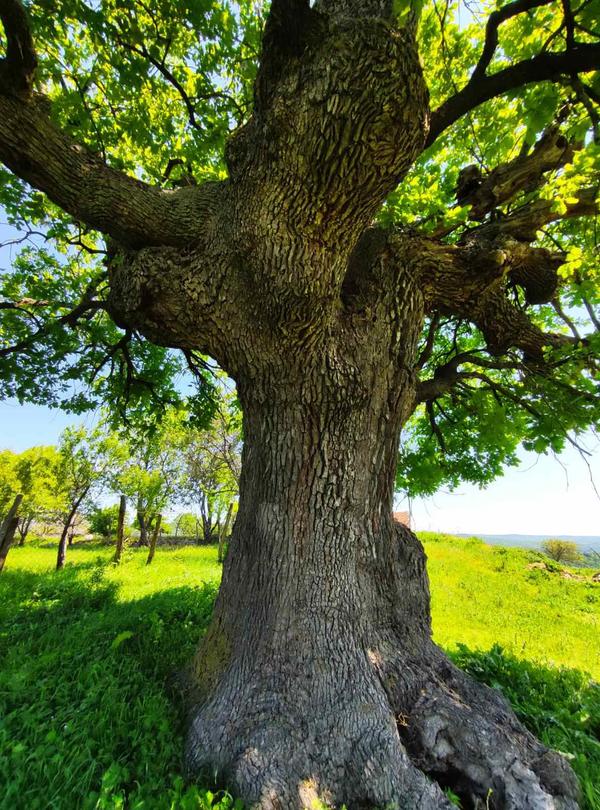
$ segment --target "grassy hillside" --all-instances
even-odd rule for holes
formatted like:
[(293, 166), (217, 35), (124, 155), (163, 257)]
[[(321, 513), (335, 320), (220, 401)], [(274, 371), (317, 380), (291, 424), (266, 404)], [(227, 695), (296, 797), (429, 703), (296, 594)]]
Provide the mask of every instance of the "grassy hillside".
[[(0, 808), (39, 810), (50, 808), (192, 808), (233, 805), (232, 799), (204, 788), (186, 787), (181, 776), (182, 718), (168, 687), (170, 674), (188, 660), (208, 621), (220, 572), (214, 547), (189, 547), (173, 550), (159, 549), (152, 567), (145, 567), (145, 551), (128, 551), (120, 568), (110, 565), (111, 550), (95, 544), (74, 545), (65, 571), (54, 574), (55, 547), (37, 544), (12, 549), (0, 581), (0, 785)], [(528, 568), (539, 559), (531, 552), (487, 546), (478, 541), (423, 535), (430, 569), (435, 638), (474, 676), (504, 691), (523, 720), (548, 744), (568, 754), (582, 781), (585, 810), (600, 810), (600, 689), (585, 672), (600, 680), (600, 584), (591, 583), (590, 572), (576, 571), (583, 579), (567, 578), (558, 571)]]

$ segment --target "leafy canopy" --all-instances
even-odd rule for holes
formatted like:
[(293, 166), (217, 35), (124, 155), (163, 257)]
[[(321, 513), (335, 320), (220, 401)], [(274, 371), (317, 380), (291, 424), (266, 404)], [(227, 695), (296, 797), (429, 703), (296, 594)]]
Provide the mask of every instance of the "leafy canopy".
[[(166, 188), (226, 177), (223, 155), (228, 133), (248, 119), (266, 11), (261, 2), (174, 2), (43, 0), (29, 6), (42, 90), (52, 99), (51, 115), (61, 127), (102, 156), (108, 164)], [(213, 368), (207, 358), (154, 345), (113, 323), (103, 308), (107, 293), (105, 262), (110, 246), (7, 170), (1, 168), (0, 203), (17, 235), (0, 277), (0, 370), (4, 395), (81, 412), (109, 402), (115, 423), (121, 416), (140, 429), (153, 430), (169, 406), (186, 403), (195, 425), (208, 425), (215, 411)], [(600, 268), (595, 217), (578, 217), (549, 222), (537, 232), (537, 245), (564, 252), (560, 288), (552, 302), (533, 307), (517, 286), (510, 294), (542, 330), (587, 337), (575, 347), (549, 352), (544, 374), (516, 352), (509, 353), (504, 365), (464, 362), (465, 380), (416, 410), (402, 441), (397, 486), (416, 495), (464, 480), (485, 484), (516, 461), (519, 444), (537, 452), (558, 452), (599, 418), (597, 367), (589, 359), (599, 355)], [(456, 189), (463, 167), (473, 165), (484, 175), (531, 149), (549, 126), (558, 123), (567, 140), (578, 145), (570, 162), (548, 173), (543, 184), (528, 186), (486, 215), (488, 221), (510, 216), (532, 202), (547, 199), (559, 213), (577, 201), (580, 189), (600, 186), (600, 147), (598, 140), (600, 72), (558, 81), (527, 84), (481, 104), (450, 127), (427, 149), (381, 211), (380, 222), (418, 230), (450, 243), (458, 243), (474, 226), (469, 205), (457, 203)], [(423, 4), (398, 3), (397, 14), (420, 13), (419, 45), (433, 110), (469, 81), (484, 46), (486, 21), (495, 3), (428, 2)], [(541, 52), (560, 53), (573, 41), (574, 29), (565, 16), (569, 3), (549, 2), (503, 20), (498, 45), (487, 69), (489, 74)], [(432, 339), (420, 371), (425, 378), (464, 352), (479, 360), (487, 357), (484, 338), (474, 326), (457, 318), (441, 316), (426, 324), (422, 348)], [(576, 9), (577, 42), (597, 41), (600, 0), (587, 0)]]

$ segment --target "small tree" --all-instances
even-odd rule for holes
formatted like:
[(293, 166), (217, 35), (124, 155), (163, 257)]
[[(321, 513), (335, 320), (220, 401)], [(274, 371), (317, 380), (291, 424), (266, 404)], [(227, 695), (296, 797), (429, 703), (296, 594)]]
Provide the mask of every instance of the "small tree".
[(106, 480), (108, 472), (114, 461), (117, 445), (115, 437), (96, 431), (89, 434), (83, 427), (66, 429), (61, 435), (59, 447), (59, 458), (57, 472), (60, 484), (59, 495), (63, 504), (60, 514), (63, 527), (59, 543), (57, 562), (57, 570), (64, 567), (69, 530), (81, 505), (93, 490), (101, 486)]
[(51, 446), (45, 447), (41, 446), (31, 448), (16, 456), (14, 466), (19, 488), (23, 495), (23, 499), (19, 512), (19, 520), (17, 526), (17, 531), (19, 535), (19, 545), (24, 545), (28, 533), (33, 522), (40, 520), (56, 512), (59, 487), (57, 476), (59, 457), (56, 448)]
[(549, 539), (542, 542), (541, 547), (544, 553), (556, 562), (571, 563), (578, 562), (583, 559), (576, 542), (558, 539)]
[(9, 450), (0, 451), (0, 519), (2, 519), (9, 511), (19, 490), (19, 483), (16, 475), (15, 466), (17, 455)]
[(94, 505), (91, 510), (87, 515), (91, 532), (105, 538), (113, 537), (117, 531), (119, 508), (119, 504), (115, 504), (105, 507), (98, 507)]
[(211, 542), (217, 536), (221, 548), (230, 522), (238, 495), (242, 445), (239, 413), (231, 399), (225, 397), (221, 403), (208, 429), (187, 431), (183, 436), (183, 452), (185, 469), (182, 480), (183, 497), (190, 503), (199, 507), (205, 542)]
[(190, 512), (183, 512), (176, 518), (174, 530), (175, 536), (194, 537), (198, 540), (198, 517), (194, 514)]
[(163, 512), (176, 491), (180, 475), (179, 455), (177, 449), (181, 427), (181, 417), (176, 411), (172, 411), (165, 417), (160, 429), (149, 435), (134, 426), (128, 430), (126, 441), (120, 445), (118, 453), (119, 459), (116, 469), (111, 476), (111, 489), (125, 495), (134, 505), (136, 512), (135, 524), (140, 530), (139, 544), (147, 547), (150, 534), (157, 521), (158, 514)]

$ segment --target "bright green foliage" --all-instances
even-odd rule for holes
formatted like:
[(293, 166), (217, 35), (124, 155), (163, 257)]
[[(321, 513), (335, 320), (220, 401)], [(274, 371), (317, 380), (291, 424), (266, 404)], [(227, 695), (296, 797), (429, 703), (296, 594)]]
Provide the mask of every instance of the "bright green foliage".
[(60, 458), (55, 447), (32, 447), (18, 455), (15, 460), (15, 471), (19, 490), (24, 496), (19, 510), (20, 519), (19, 530), (23, 541), (32, 522), (53, 517), (61, 505), (61, 488), (58, 478)]
[(580, 562), (583, 558), (579, 551), (577, 543), (570, 541), (555, 539), (550, 539), (543, 542), (541, 545), (543, 552), (552, 559), (557, 562), (567, 563)]
[[(10, 272), (0, 273), (0, 296), (20, 303), (17, 309), (4, 311), (0, 323), (0, 342), (19, 348), (0, 358), (0, 372), (3, 382), (3, 394), (27, 401), (63, 408), (75, 413), (88, 411), (110, 402), (113, 425), (123, 416), (130, 422), (150, 429), (159, 421), (166, 403), (180, 403), (184, 396), (177, 380), (186, 368), (183, 357), (118, 328), (99, 305), (87, 318), (76, 320), (73, 314), (82, 300), (93, 295), (100, 303), (107, 294), (105, 271), (94, 254), (90, 257), (84, 251), (53, 254), (43, 248), (36, 250), (27, 248), (16, 258)], [(200, 386), (185, 398), (192, 416), (200, 424), (212, 413), (213, 388), (207, 371), (198, 367), (197, 376)]]
[[(30, 7), (43, 89), (53, 100), (52, 114), (64, 129), (104, 157), (109, 164), (166, 188), (225, 176), (224, 152), (228, 133), (249, 117), (264, 15), (264, 2), (218, 0), (181, 3), (169, 0), (146, 4), (133, 0), (85, 3), (80, 0), (41, 0)], [(136, 428), (155, 429), (167, 405), (186, 403), (196, 424), (206, 425), (214, 414), (216, 395), (206, 360), (149, 344), (137, 333), (128, 334), (111, 322), (102, 305), (106, 298), (105, 244), (9, 172), (0, 169), (0, 199), (10, 223), (29, 234), (34, 247), (27, 247), (0, 278), (0, 297), (19, 305), (1, 312), (0, 344), (19, 348), (0, 357), (3, 394), (81, 412), (109, 401), (114, 424), (124, 415)], [(597, 224), (592, 217), (561, 220), (539, 231), (537, 244), (566, 252), (560, 307), (587, 342), (567, 350), (547, 352), (546, 373), (511, 352), (503, 369), (489, 368), (484, 379), (465, 381), (433, 403), (429, 412), (419, 407), (407, 429), (398, 475), (398, 487), (413, 494), (429, 493), (442, 485), (453, 487), (461, 480), (485, 484), (516, 462), (519, 445), (537, 452), (559, 452), (566, 442), (600, 421), (598, 382), (589, 358), (600, 354), (600, 337), (590, 321), (600, 301), (600, 264), (597, 260)], [(455, 188), (460, 169), (476, 163), (484, 174), (533, 145), (548, 125), (559, 120), (565, 136), (584, 144), (567, 167), (553, 172), (539, 190), (526, 190), (491, 214), (498, 219), (539, 198), (550, 199), (558, 212), (574, 201), (580, 188), (597, 187), (600, 177), (600, 145), (594, 141), (590, 105), (581, 103), (581, 89), (568, 82), (530, 84), (482, 104), (448, 129), (423, 155), (381, 211), (380, 221), (422, 230), (453, 243), (468, 237), (468, 207), (456, 205)], [(469, 5), (453, 0), (447, 3), (395, 1), (398, 19), (420, 16), (418, 39), (433, 109), (466, 84), (482, 50), (486, 19), (497, 4), (491, 0)], [(500, 43), (487, 73), (545, 51), (564, 51), (568, 34), (562, 22), (563, 4), (554, 2), (515, 16), (499, 26)], [(434, 348), (421, 373), (426, 379), (443, 363), (467, 349), (489, 360), (482, 336), (468, 324), (449, 317), (439, 323)], [(552, 305), (529, 307), (516, 287), (514, 298), (544, 331), (569, 332), (569, 326)], [(600, 13), (599, 0), (590, 0), (577, 8), (579, 42), (593, 41)], [(97, 305), (83, 318), (74, 317), (79, 301), (93, 298)], [(584, 74), (592, 94), (600, 94), (600, 73)], [(182, 377), (191, 364), (193, 376)]]
[(32, 447), (20, 454), (15, 454), (8, 450), (0, 452), (0, 515), (6, 513), (18, 492), (23, 495), (19, 512), (19, 521), (18, 530), (24, 540), (32, 522), (54, 517), (62, 504), (58, 479), (59, 455), (54, 447)]
[(165, 510), (178, 489), (180, 477), (180, 462), (178, 449), (181, 434), (187, 431), (187, 413), (171, 408), (164, 417), (155, 431), (149, 434), (143, 429), (123, 431), (121, 435), (113, 434), (113, 439), (117, 444), (116, 463), (109, 477), (109, 486), (115, 494), (122, 494), (126, 496), (130, 508), (136, 516), (137, 528), (142, 527), (144, 531), (151, 528), (158, 514)]
[[(194, 180), (224, 177), (223, 151), (227, 134), (247, 116), (262, 24), (260, 2), (178, 2), (166, 0), (148, 5), (136, 2), (83, 3), (78, 0), (43, 0), (30, 6), (32, 29), (40, 62), (39, 75), (44, 91), (53, 99), (52, 114), (64, 129), (102, 155), (110, 165), (169, 188)], [(152, 427), (160, 418), (164, 405), (186, 402), (192, 416), (200, 426), (213, 412), (213, 381), (200, 359), (194, 363), (194, 373), (182, 387), (181, 377), (189, 365), (181, 354), (154, 345), (117, 327), (99, 306), (82, 320), (70, 315), (84, 297), (102, 302), (106, 297), (105, 246), (98, 234), (88, 233), (42, 195), (2, 168), (0, 172), (0, 200), (10, 224), (31, 235), (36, 247), (24, 249), (9, 272), (0, 273), (0, 298), (23, 303), (17, 310), (3, 311), (0, 323), (0, 344), (20, 346), (22, 352), (0, 357), (0, 376), (4, 395), (81, 412), (109, 402), (114, 419), (124, 416), (135, 424)], [(171, 162), (176, 166), (166, 175)]]
[(119, 510), (119, 504), (103, 507), (94, 506), (86, 516), (89, 523), (90, 532), (102, 536), (100, 537), (108, 538), (116, 534)]
[(0, 517), (4, 516), (10, 508), (19, 489), (19, 483), (16, 474), (15, 466), (16, 454), (8, 450), (2, 450), (0, 453)]
[(186, 537), (195, 537), (198, 533), (198, 517), (194, 514), (190, 512), (184, 512), (179, 515), (174, 522), (175, 528), (175, 534)]
[[(0, 715), (4, 719), (0, 729), (0, 782), (6, 787), (0, 795), (1, 810), (75, 806), (87, 810), (126, 807), (157, 810), (230, 810), (234, 801), (216, 790), (209, 777), (196, 786), (185, 786), (180, 772), (183, 741), (181, 710), (167, 684), (172, 673), (189, 661), (208, 623), (222, 567), (216, 563), (216, 547), (194, 546), (164, 550), (148, 569), (145, 550), (126, 550), (121, 566), (111, 565), (112, 548), (85, 542), (72, 547), (69, 566), (57, 574), (53, 572), (54, 550), (33, 544), (12, 550), (0, 581)], [(540, 555), (515, 549), (492, 548), (474, 540), (424, 535), (432, 585), (434, 639), (450, 650), (456, 662), (478, 679), (504, 692), (525, 724), (548, 745), (568, 754), (580, 779), (584, 798), (581, 810), (600, 810), (600, 691), (584, 672), (600, 676), (600, 660), (595, 643), (600, 621), (600, 585), (591, 583), (590, 572), (578, 569), (585, 580), (568, 580), (555, 573), (526, 567)]]
[[(441, 486), (455, 487), (461, 480), (484, 485), (502, 473), (503, 467), (516, 464), (518, 445), (538, 453), (561, 452), (566, 442), (600, 420), (600, 389), (585, 360), (600, 350), (599, 340), (585, 305), (600, 306), (600, 271), (597, 222), (594, 218), (575, 218), (553, 223), (538, 234), (538, 245), (566, 251), (569, 260), (560, 270), (568, 284), (562, 289), (562, 306), (588, 343), (578, 349), (548, 351), (549, 369), (545, 374), (532, 367), (524, 372), (515, 352), (508, 355), (515, 367), (484, 372), (489, 382), (472, 381), (461, 384), (433, 404), (435, 432), (424, 407), (419, 408), (408, 425), (402, 446), (397, 487), (413, 495), (431, 494)], [(484, 173), (516, 157), (524, 144), (533, 145), (549, 124), (560, 119), (567, 137), (587, 142), (585, 148), (575, 153), (573, 164), (552, 174), (548, 183), (537, 191), (522, 193), (507, 206), (500, 206), (495, 215), (500, 217), (539, 197), (553, 200), (557, 210), (574, 201), (577, 190), (600, 183), (600, 145), (590, 138), (591, 123), (587, 109), (578, 103), (572, 86), (546, 83), (529, 85), (482, 105), (453, 126), (424, 153), (398, 191), (391, 195), (381, 217), (383, 222), (401, 222), (436, 233), (447, 233), (448, 241), (459, 241), (475, 223), (467, 221), (468, 208), (456, 206), (455, 189), (460, 168), (476, 163)], [(455, 1), (443, 6), (426, 2), (420, 25), (420, 46), (433, 109), (466, 83), (482, 49), (484, 21), (497, 4), (490, 2), (478, 3), (476, 9)], [(488, 73), (536, 54), (547, 39), (550, 50), (563, 51), (565, 31), (561, 29), (562, 5), (554, 2), (508, 20), (500, 27), (500, 47)], [(465, 323), (447, 317), (438, 330), (434, 350), (424, 369), (424, 376), (456, 354), (483, 348), (486, 344), (476, 329)], [(536, 324), (546, 331), (569, 333), (569, 329), (551, 305), (526, 308)], [(586, 17), (598, 21), (600, 4), (596, 1), (581, 6)], [(600, 89), (600, 73), (585, 76), (597, 93)], [(581, 33), (580, 41), (591, 41), (594, 37)]]
[(181, 492), (182, 498), (189, 504), (198, 508), (200, 512), (205, 540), (212, 538), (213, 534), (224, 522), (231, 504), (237, 501), (241, 463), (241, 414), (236, 400), (230, 395), (224, 395), (209, 427), (203, 431), (193, 430), (182, 433), (180, 447), (183, 465)]
[(115, 436), (96, 430), (89, 432), (83, 427), (66, 428), (61, 435), (58, 449), (59, 457), (57, 474), (59, 486), (58, 493), (61, 500), (60, 514), (63, 521), (69, 520), (69, 516), (79, 509), (86, 499), (107, 483), (109, 474), (120, 451), (119, 443)]

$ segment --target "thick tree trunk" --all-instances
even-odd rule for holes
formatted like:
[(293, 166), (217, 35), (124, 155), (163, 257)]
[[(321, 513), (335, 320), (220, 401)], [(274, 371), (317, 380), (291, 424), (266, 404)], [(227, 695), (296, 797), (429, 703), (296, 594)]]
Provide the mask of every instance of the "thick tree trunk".
[(221, 772), (226, 783), (250, 804), (266, 808), (309, 808), (317, 797), (337, 807), (393, 807), (421, 810), (452, 807), (441, 788), (449, 786), (463, 798), (464, 806), (540, 810), (576, 808), (576, 782), (564, 760), (546, 750), (522, 727), (498, 692), (474, 683), (454, 667), (431, 640), (428, 583), (423, 548), (410, 530), (392, 522), (391, 511), (398, 436), (411, 392), (398, 396), (398, 372), (379, 377), (379, 368), (366, 397), (350, 385), (340, 388), (332, 370), (307, 375), (284, 391), (241, 385), (245, 438), (239, 509), (212, 623), (195, 660), (192, 675), (194, 706), (187, 750), (189, 771)]

